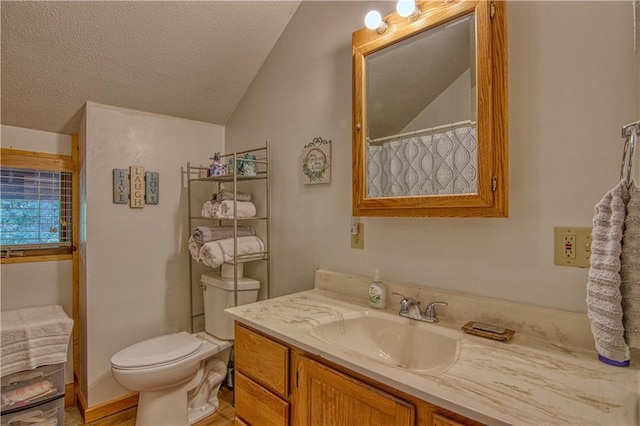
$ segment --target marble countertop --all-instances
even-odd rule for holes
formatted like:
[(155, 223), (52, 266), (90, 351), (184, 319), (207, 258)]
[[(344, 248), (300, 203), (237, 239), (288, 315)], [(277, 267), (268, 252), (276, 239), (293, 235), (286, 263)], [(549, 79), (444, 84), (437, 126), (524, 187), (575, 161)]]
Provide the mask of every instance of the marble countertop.
[(570, 347), (517, 334), (510, 342), (504, 343), (465, 334), (460, 329), (461, 324), (442, 321), (428, 327), (442, 327), (460, 334), (455, 361), (445, 370), (430, 374), (417, 372), (381, 363), (340, 346), (325, 341), (311, 333), (316, 325), (372, 309), (357, 299), (323, 290), (315, 289), (229, 309), (225, 312), (236, 320), (285, 342), (426, 401), (487, 424), (496, 425), (637, 425), (639, 421), (639, 384), (637, 367), (622, 368), (609, 366), (598, 361), (594, 351)]

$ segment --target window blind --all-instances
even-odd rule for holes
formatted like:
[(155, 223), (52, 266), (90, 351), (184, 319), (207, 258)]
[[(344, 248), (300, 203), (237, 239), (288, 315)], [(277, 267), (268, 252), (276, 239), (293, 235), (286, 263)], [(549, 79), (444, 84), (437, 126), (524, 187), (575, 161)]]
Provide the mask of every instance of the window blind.
[(21, 250), (55, 248), (60, 247), (70, 247), (72, 242), (72, 174), (68, 172), (62, 172), (6, 167), (0, 167), (0, 244), (2, 250), (17, 249)]

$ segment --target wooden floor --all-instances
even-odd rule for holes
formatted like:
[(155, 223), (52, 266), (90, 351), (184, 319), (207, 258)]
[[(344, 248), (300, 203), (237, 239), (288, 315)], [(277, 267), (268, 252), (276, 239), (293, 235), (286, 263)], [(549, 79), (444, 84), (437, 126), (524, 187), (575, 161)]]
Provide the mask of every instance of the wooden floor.
[[(212, 415), (194, 424), (193, 426), (230, 426), (234, 424), (234, 409), (232, 403), (233, 393), (225, 388), (221, 388), (218, 396), (220, 401), (220, 408)], [(132, 408), (88, 424), (91, 426), (135, 426), (136, 408)], [(65, 426), (77, 426), (84, 425), (82, 418), (76, 406), (65, 409)]]

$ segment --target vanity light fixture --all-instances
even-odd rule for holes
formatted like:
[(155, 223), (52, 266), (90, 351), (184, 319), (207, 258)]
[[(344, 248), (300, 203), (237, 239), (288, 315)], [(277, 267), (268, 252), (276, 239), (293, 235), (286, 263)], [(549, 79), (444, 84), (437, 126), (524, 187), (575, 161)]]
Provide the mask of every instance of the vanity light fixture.
[[(399, 16), (408, 18), (411, 23), (420, 16), (421, 10), (419, 6), (417, 6), (415, 0), (399, 0), (396, 9)], [(388, 29), (388, 24), (383, 19), (380, 13), (376, 10), (372, 10), (367, 13), (365, 17), (365, 26), (372, 30), (376, 30), (377, 34), (382, 34)]]
[(383, 20), (381, 15), (377, 10), (372, 10), (366, 14), (365, 19), (365, 26), (370, 29), (375, 29), (378, 34), (383, 34), (386, 30), (388, 28), (388, 24)]
[(415, 0), (399, 0), (396, 9), (398, 14), (402, 17), (406, 17), (411, 22), (418, 18), (421, 13), (421, 9), (417, 6)]

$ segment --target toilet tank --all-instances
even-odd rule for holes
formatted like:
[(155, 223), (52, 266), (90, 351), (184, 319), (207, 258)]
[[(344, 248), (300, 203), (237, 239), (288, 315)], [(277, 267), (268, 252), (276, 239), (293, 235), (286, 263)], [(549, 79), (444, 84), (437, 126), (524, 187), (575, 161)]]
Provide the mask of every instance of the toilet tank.
[[(224, 315), (224, 309), (229, 308), (234, 306), (234, 282), (233, 278), (222, 278), (219, 274), (213, 273), (206, 273), (201, 276), (201, 282), (203, 286), (205, 325), (206, 332), (218, 338), (225, 340), (234, 340), (234, 320)], [(242, 277), (237, 279), (238, 299), (238, 306), (250, 303), (256, 302), (260, 286), (260, 282), (250, 278)]]

